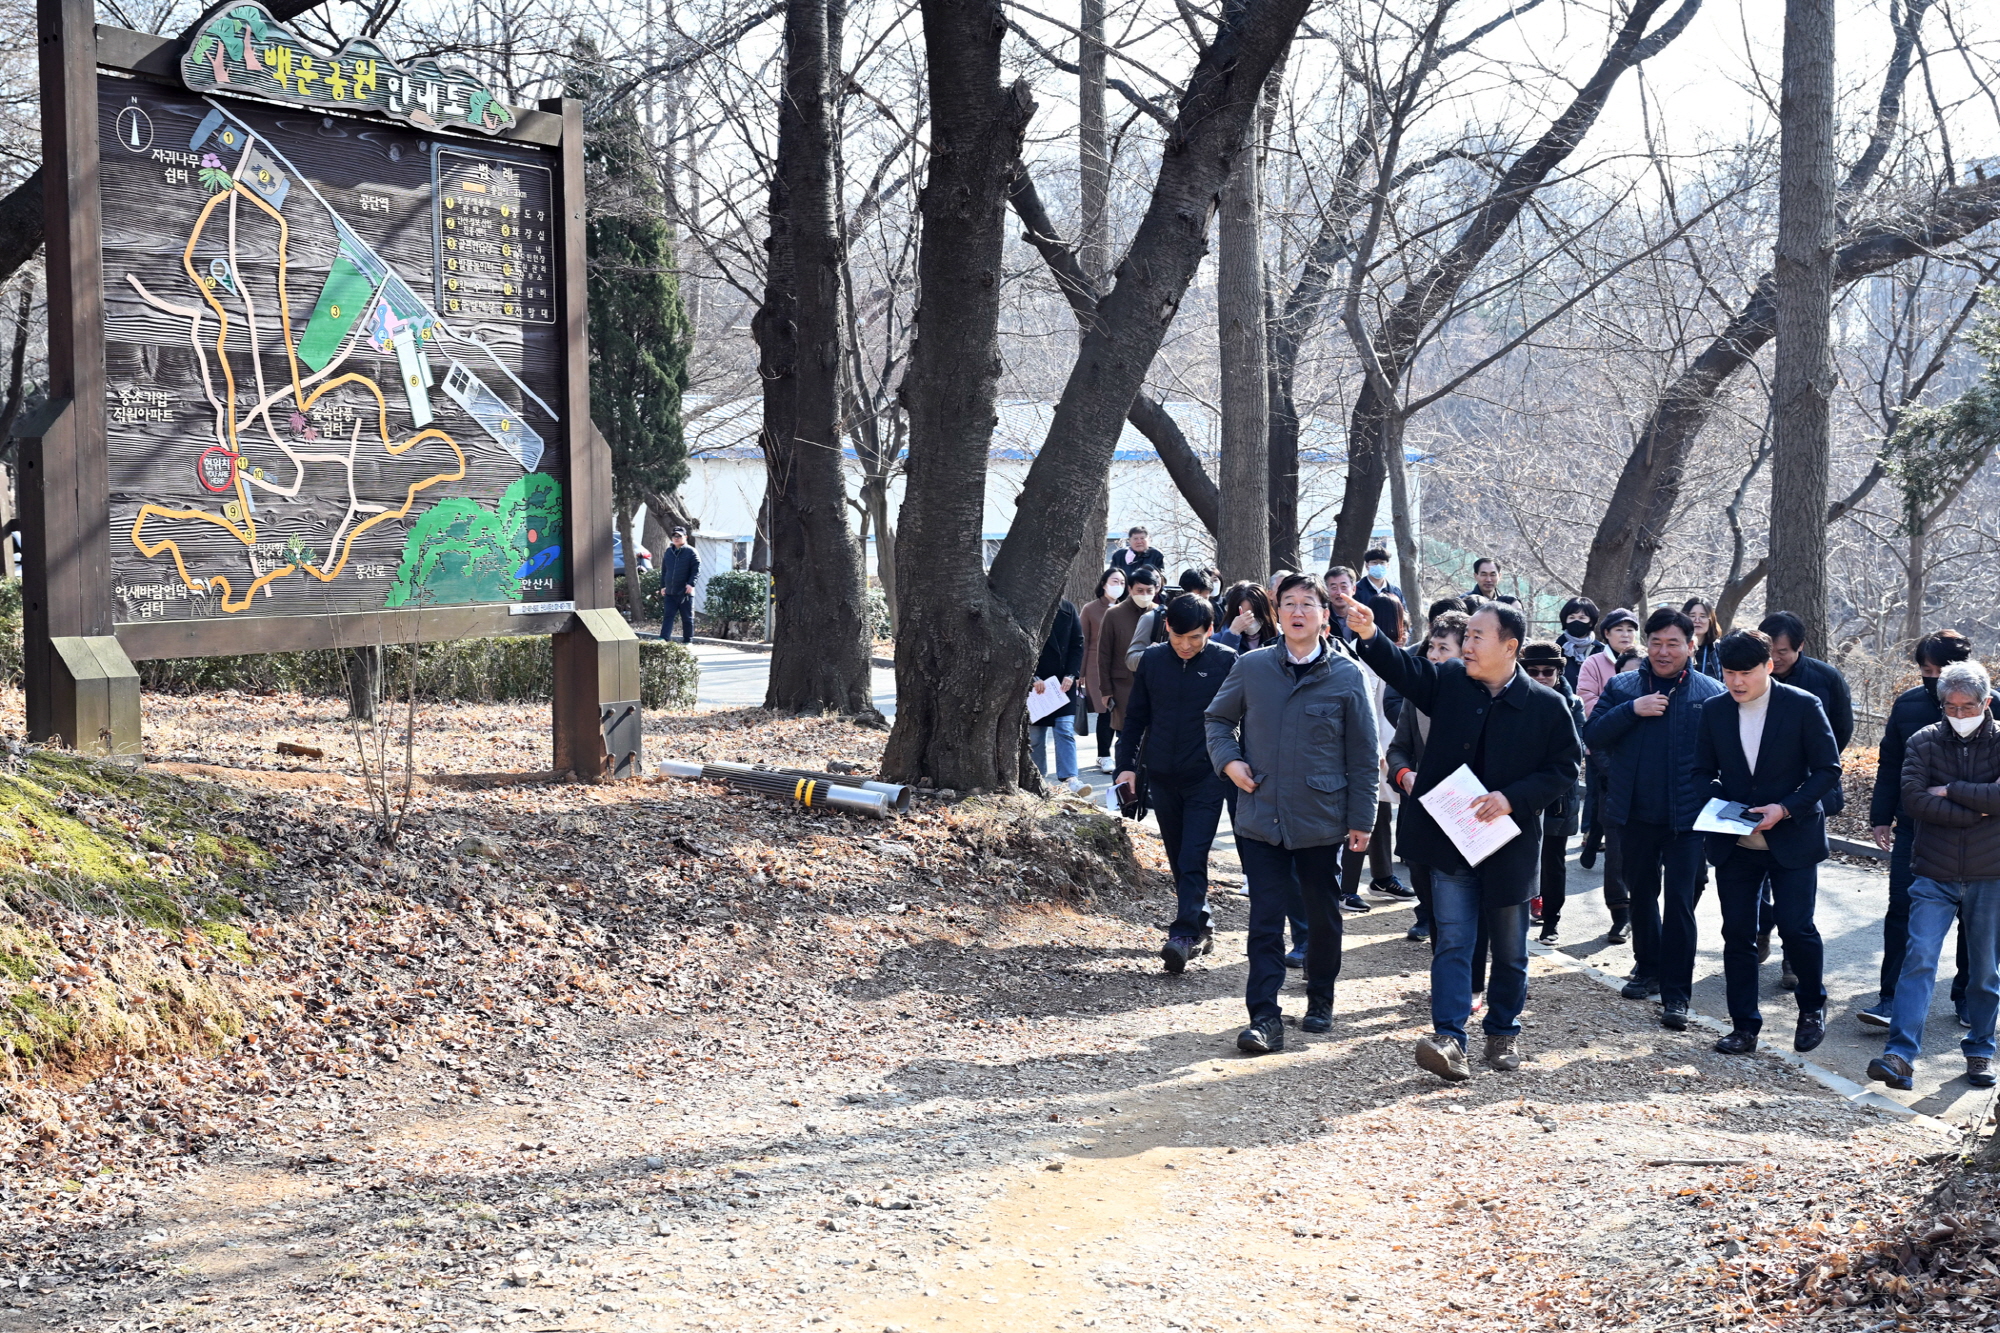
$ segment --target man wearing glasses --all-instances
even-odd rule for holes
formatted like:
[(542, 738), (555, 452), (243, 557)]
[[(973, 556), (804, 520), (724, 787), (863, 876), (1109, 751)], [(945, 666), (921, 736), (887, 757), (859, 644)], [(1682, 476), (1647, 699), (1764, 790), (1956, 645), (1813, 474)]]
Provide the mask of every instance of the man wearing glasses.
[(1694, 912), (1704, 839), (1693, 827), (1709, 795), (1693, 776), (1703, 703), (1726, 692), (1720, 682), (1690, 668), (1694, 624), (1684, 612), (1662, 606), (1645, 622), (1645, 664), (1611, 679), (1588, 720), (1585, 739), (1592, 751), (1608, 760), (1602, 821), (1620, 830), (1624, 877), (1630, 897), (1635, 971), (1622, 993), (1633, 1000), (1661, 994), (1663, 1027), (1686, 1030), (1696, 941)]

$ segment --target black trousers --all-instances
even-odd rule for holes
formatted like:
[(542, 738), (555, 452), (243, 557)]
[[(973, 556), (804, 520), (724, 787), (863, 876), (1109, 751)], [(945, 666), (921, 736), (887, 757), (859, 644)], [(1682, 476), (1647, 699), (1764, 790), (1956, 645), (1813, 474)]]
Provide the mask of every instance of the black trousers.
[(691, 642), (694, 626), (693, 595), (683, 593), (676, 597), (663, 595), (665, 606), (660, 638), (667, 641), (672, 638), (676, 619), (682, 620), (684, 626), (683, 642)]
[[(1558, 925), (1566, 900), (1566, 875), (1567, 837), (1560, 831), (1561, 825), (1557, 824), (1557, 831), (1551, 834), (1546, 832), (1542, 842), (1540, 869), (1540, 889), (1542, 921), (1545, 929), (1554, 930)], [(1549, 827), (1545, 815), (1545, 830)]]
[(1365, 857), (1374, 880), (1385, 881), (1394, 878), (1394, 865), (1391, 851), (1392, 839), (1391, 804), (1382, 800), (1377, 806), (1377, 814), (1368, 849), (1364, 854), (1343, 848), (1341, 858), (1343, 892), (1349, 896), (1361, 891), (1360, 870)]

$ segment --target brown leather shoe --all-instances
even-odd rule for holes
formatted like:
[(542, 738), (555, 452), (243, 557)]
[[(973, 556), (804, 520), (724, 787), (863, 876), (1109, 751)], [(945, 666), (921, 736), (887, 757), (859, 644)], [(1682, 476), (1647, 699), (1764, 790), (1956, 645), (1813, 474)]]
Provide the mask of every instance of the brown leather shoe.
[(1463, 1082), (1471, 1077), (1464, 1050), (1455, 1039), (1441, 1034), (1431, 1034), (1421, 1039), (1416, 1046), (1415, 1057), (1418, 1066), (1448, 1082)]

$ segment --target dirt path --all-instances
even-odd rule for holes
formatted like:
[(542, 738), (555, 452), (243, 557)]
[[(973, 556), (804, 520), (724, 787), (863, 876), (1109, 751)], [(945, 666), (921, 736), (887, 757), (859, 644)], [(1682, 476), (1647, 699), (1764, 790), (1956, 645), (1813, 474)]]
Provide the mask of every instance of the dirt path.
[[(1406, 915), (1382, 910), (1351, 922), (1335, 1030), (1255, 1061), (1232, 1051), (1241, 1016), (1241, 909), (1230, 901), (1219, 953), (1178, 980), (1158, 975), (1154, 902), (1113, 910), (1019, 909), (823, 979), (845, 1020), (879, 1033), (872, 1056), (826, 1060), (816, 1021), (697, 1059), (678, 1053), (652, 1018), (609, 1017), (483, 1046), (459, 1042), (356, 1070), (344, 1091), (270, 1109), (276, 1129), (216, 1150), (188, 1180), (144, 1197), (139, 1210), (16, 1268), (0, 1329), (829, 1329), (1484, 1329), (1708, 1326), (1733, 1253), (1784, 1255), (1892, 1205), (1910, 1157), (1942, 1146), (1928, 1135), (1852, 1108), (1771, 1060), (1716, 1057), (1704, 1038), (1643, 1027), (1644, 1009), (1537, 961), (1523, 1070), (1447, 1089), (1411, 1067), (1408, 1045), (1425, 1027), (1425, 952), (1400, 938)], [(1688, 1158), (1729, 1160), (1722, 1166), (1646, 1165)]]

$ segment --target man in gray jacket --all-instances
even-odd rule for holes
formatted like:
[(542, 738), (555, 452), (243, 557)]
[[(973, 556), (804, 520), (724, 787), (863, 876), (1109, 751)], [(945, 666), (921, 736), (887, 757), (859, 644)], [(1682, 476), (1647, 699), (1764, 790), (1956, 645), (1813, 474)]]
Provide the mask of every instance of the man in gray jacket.
[(1215, 770), (1239, 789), (1233, 822), (1250, 895), (1246, 995), (1250, 1024), (1238, 1035), (1238, 1048), (1254, 1055), (1284, 1048), (1283, 1020), (1277, 997), (1285, 975), (1283, 931), (1294, 876), (1305, 901), (1309, 926), (1306, 965), (1308, 1004), (1301, 1031), (1328, 1032), (1341, 956), (1340, 868), (1342, 845), (1364, 852), (1374, 827), (1380, 762), (1374, 714), (1363, 672), (1346, 656), (1330, 652), (1324, 638), (1329, 616), (1328, 594), (1312, 575), (1292, 574), (1279, 583), (1276, 598), (1282, 643), (1241, 656), (1205, 713), (1208, 755)]

